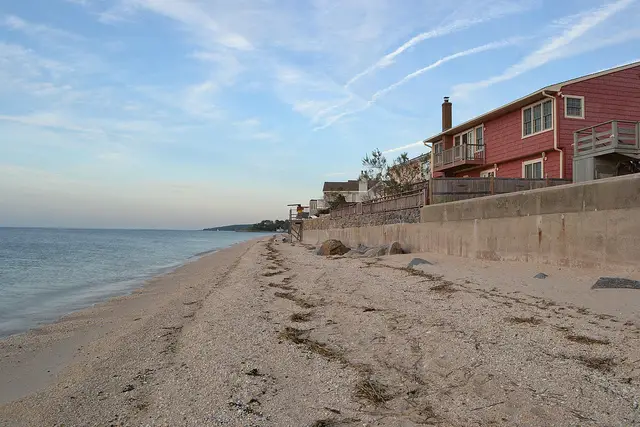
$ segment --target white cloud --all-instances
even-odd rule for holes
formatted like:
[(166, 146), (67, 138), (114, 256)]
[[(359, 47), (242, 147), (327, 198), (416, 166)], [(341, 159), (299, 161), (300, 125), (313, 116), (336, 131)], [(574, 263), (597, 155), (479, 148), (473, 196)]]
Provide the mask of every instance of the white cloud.
[[(509, 67), (504, 73), (481, 81), (456, 85), (453, 90), (453, 95), (457, 97), (464, 97), (476, 90), (489, 87), (495, 84), (509, 80), (552, 61), (576, 54), (576, 50), (568, 47), (573, 43), (581, 38), (591, 30), (601, 24), (614, 15), (629, 7), (636, 0), (619, 0), (599, 8), (582, 13), (573, 19), (564, 19), (555, 22), (569, 25), (561, 35), (551, 38), (540, 48), (517, 63)], [(591, 50), (590, 46), (585, 46), (580, 48), (584, 51)], [(596, 42), (592, 48), (598, 47)]]
[(475, 17), (454, 20), (454, 21), (426, 32), (421, 33), (413, 37), (390, 53), (382, 57), (378, 61), (368, 68), (352, 77), (344, 86), (347, 88), (363, 77), (375, 71), (392, 65), (397, 57), (422, 42), (430, 39), (444, 36), (456, 32), (465, 30), (473, 26), (477, 25), (512, 14), (524, 12), (530, 8), (531, 3), (516, 3), (510, 1), (491, 4), (484, 9), (483, 13)]
[(42, 41), (50, 41), (51, 38), (71, 40), (81, 40), (82, 38), (78, 35), (70, 32), (44, 25), (30, 22), (14, 15), (6, 15), (2, 18), (0, 18), (0, 25), (11, 30), (21, 32), (31, 37), (37, 38)]
[(431, 70), (441, 66), (450, 61), (467, 56), (506, 47), (511, 46), (521, 40), (517, 38), (512, 39), (493, 42), (453, 54), (449, 55), (438, 60), (429, 65), (409, 74), (400, 80), (387, 87), (376, 92), (371, 97), (365, 104), (355, 109), (346, 111), (327, 118), (324, 124), (315, 128), (314, 130), (322, 130), (334, 124), (345, 117), (353, 115), (364, 111), (374, 105), (378, 100), (399, 87)]
[(420, 147), (424, 147), (424, 145), (423, 141), (417, 141), (417, 142), (409, 144), (394, 148), (389, 149), (382, 151), (383, 154), (387, 154), (402, 151), (413, 149)]

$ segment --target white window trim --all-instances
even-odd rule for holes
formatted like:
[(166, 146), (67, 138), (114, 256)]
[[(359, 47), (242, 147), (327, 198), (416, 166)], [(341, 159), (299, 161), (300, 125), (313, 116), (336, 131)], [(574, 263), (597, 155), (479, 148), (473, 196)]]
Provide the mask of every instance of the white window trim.
[(525, 167), (528, 165), (537, 163), (541, 163), (541, 179), (544, 179), (544, 162), (542, 158), (538, 158), (536, 159), (522, 162), (522, 177), (523, 179), (527, 179), (525, 173)]
[[(526, 106), (521, 108), (521, 112), (520, 117), (521, 118), (520, 125), (521, 134), (523, 139), (524, 139), (547, 132), (551, 131), (554, 129), (556, 122), (556, 117), (554, 117), (553, 108), (553, 101), (548, 99), (544, 99), (537, 102)], [(552, 102), (552, 126), (547, 129), (543, 129), (537, 132), (534, 132), (528, 135), (524, 135), (524, 110), (531, 108), (532, 110), (532, 119), (531, 123), (533, 132), (533, 107), (540, 105), (541, 107), (541, 117), (543, 127), (544, 125), (544, 107), (541, 105), (548, 101)]]
[(480, 177), (488, 177), (489, 172), (490, 173), (494, 173), (494, 178), (496, 174), (496, 168), (492, 168), (490, 169), (484, 170), (480, 172)]
[[(453, 142), (455, 147), (455, 139), (460, 136), (460, 145), (463, 145), (462, 140), (462, 135), (466, 134), (470, 132), (472, 133), (472, 142), (468, 142), (466, 143), (474, 146), (474, 153), (478, 152), (483, 151), (486, 145), (486, 139), (485, 135), (484, 124), (479, 125), (472, 128), (469, 128), (464, 131), (454, 135)], [(479, 127), (483, 129), (483, 142), (482, 149), (478, 149), (476, 146), (476, 131)]]
[[(565, 95), (564, 98), (564, 117), (567, 119), (573, 119), (584, 120), (585, 118), (585, 98), (584, 96), (572, 95)], [(568, 104), (567, 99), (569, 98), (580, 99), (581, 101), (581, 116), (569, 116), (567, 112), (568, 112)]]

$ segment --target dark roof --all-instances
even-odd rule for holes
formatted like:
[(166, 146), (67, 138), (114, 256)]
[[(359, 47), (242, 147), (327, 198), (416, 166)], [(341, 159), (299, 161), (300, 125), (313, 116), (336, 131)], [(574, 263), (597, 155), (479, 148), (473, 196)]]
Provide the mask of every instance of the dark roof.
[(342, 191), (355, 192), (359, 191), (359, 180), (350, 180), (345, 182), (325, 182), (323, 188), (323, 192), (333, 192)]
[(486, 121), (499, 117), (509, 112), (517, 110), (539, 100), (545, 98), (544, 93), (557, 93), (565, 86), (620, 71), (635, 67), (640, 66), (640, 62), (634, 62), (632, 63), (609, 69), (576, 78), (545, 87), (530, 94), (467, 121), (424, 140), (423, 143), (432, 143), (440, 141), (444, 135), (454, 135), (465, 130), (479, 125)]

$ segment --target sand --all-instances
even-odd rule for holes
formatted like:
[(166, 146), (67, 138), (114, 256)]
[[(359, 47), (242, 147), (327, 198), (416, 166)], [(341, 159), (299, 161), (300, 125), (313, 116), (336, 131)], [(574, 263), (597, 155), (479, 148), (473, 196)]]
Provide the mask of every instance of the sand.
[[(640, 341), (639, 290), (590, 290), (597, 277), (621, 272), (561, 269), (527, 264), (488, 262), (425, 254), (363, 259), (317, 257), (308, 247), (260, 240), (233, 246), (150, 281), (140, 291), (65, 317), (58, 322), (0, 342), (0, 425), (5, 426), (383, 426), (441, 425), (446, 426), (619, 426), (640, 425)], [(435, 263), (410, 271), (404, 268), (415, 255)], [(546, 280), (532, 279), (540, 270), (549, 275)], [(637, 278), (637, 271), (624, 271), (625, 277)]]

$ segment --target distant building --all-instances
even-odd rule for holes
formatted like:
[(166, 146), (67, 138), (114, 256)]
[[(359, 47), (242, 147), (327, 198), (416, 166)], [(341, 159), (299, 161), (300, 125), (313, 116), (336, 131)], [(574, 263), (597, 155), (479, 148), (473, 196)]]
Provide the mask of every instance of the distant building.
[(452, 105), (446, 97), (442, 106), (442, 132), (423, 141), (432, 144), (432, 176), (466, 177), (565, 178), (581, 181), (618, 174), (621, 164), (640, 158), (640, 62), (631, 64), (588, 75), (546, 87), (458, 125), (452, 127)]
[(351, 180), (343, 182), (325, 182), (323, 188), (324, 199), (327, 203), (335, 199), (338, 195), (342, 195), (347, 203), (355, 203), (369, 200), (375, 197), (374, 190), (375, 181), (357, 180)]

